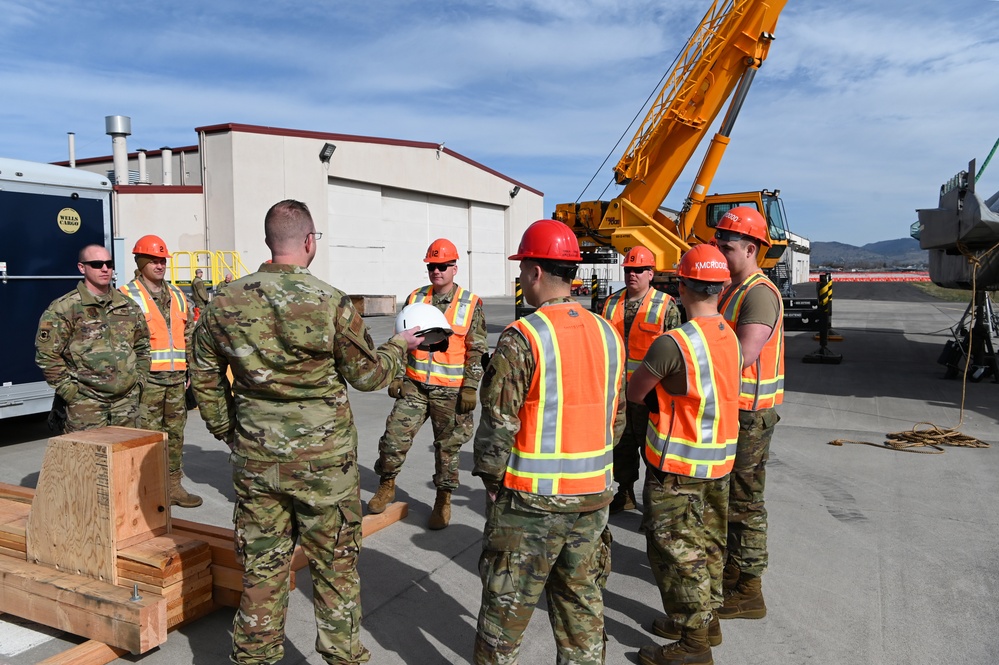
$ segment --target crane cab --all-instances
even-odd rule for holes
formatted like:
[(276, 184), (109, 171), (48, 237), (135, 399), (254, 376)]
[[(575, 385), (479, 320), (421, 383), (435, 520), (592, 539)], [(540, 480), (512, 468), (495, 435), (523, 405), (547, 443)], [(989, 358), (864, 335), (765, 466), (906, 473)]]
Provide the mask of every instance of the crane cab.
[(775, 267), (785, 253), (788, 242), (788, 229), (783, 203), (779, 196), (779, 190), (761, 190), (761, 191), (724, 194), (715, 194), (708, 196), (692, 226), (690, 244), (698, 242), (710, 242), (714, 235), (714, 229), (723, 215), (730, 209), (740, 206), (752, 207), (761, 212), (767, 220), (769, 238), (772, 245), (759, 257), (759, 267), (764, 270), (769, 270)]

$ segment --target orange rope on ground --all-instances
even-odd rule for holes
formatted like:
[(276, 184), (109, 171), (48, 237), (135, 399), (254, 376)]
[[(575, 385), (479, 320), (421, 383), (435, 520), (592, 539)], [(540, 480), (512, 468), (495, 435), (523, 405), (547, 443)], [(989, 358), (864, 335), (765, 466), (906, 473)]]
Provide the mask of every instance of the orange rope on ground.
[[(941, 454), (945, 452), (943, 446), (981, 448), (989, 448), (990, 444), (952, 429), (941, 428), (927, 421), (915, 424), (912, 430), (886, 434), (886, 440), (881, 444), (872, 442), (841, 439), (830, 441), (829, 445), (841, 446), (847, 443), (868, 445), (882, 449), (925, 454)], [(928, 429), (918, 429), (920, 425), (926, 425)], [(920, 448), (931, 448), (934, 450), (918, 449)]]

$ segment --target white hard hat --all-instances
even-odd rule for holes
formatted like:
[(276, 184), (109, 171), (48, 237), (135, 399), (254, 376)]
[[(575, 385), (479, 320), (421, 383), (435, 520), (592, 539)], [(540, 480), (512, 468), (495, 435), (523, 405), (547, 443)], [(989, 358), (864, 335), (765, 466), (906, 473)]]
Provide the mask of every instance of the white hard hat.
[(420, 350), (429, 350), (430, 346), (437, 344), (451, 336), (453, 332), (444, 314), (438, 308), (426, 303), (418, 302), (406, 306), (401, 310), (396, 319), (395, 330), (397, 334), (405, 330), (418, 326), (420, 330), (415, 334), (423, 340), (419, 346)]

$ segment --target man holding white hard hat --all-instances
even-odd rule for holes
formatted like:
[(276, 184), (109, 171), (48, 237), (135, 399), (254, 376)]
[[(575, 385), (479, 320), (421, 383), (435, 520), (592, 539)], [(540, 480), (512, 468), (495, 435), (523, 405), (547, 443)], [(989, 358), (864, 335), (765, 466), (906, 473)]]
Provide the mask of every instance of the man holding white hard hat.
[(418, 349), (409, 353), (404, 375), (400, 374), (389, 386), (388, 392), (396, 401), (387, 419), (385, 432), (379, 441), (379, 457), (374, 469), (380, 478), (379, 488), (368, 504), (369, 513), (381, 513), (395, 498), (395, 482), (420, 427), (429, 417), (434, 430), (436, 501), (427, 526), (432, 529), (442, 529), (449, 525), (451, 510), (451, 494), (458, 486), (459, 448), (472, 437), (476, 391), (483, 372), (481, 359), (487, 348), (487, 334), (481, 298), (453, 282), (457, 271), (458, 250), (452, 242), (442, 238), (432, 242), (425, 255), (430, 284), (411, 292), (396, 324), (408, 328), (419, 326), (423, 342)]

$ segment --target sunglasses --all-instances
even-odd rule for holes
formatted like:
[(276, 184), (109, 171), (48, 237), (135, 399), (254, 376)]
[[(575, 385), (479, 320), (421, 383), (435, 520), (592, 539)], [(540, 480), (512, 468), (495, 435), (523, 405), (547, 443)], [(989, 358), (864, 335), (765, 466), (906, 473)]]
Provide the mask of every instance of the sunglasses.
[(637, 267), (639, 268), (631, 267), (627, 267), (623, 269), (625, 274), (639, 274), (644, 272), (647, 270), (652, 270), (648, 267)]
[(87, 266), (93, 269), (100, 269), (105, 267), (109, 269), (114, 269), (114, 264), (113, 260), (92, 260), (90, 261), (81, 261), (82, 264)]
[(427, 266), (428, 272), (432, 272), (436, 271), (441, 272), (445, 272), (449, 268), (454, 266), (456, 264), (450, 263), (428, 263)]
[(742, 240), (744, 238), (743, 234), (727, 230), (717, 230), (714, 235), (715, 240), (726, 242)]

